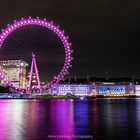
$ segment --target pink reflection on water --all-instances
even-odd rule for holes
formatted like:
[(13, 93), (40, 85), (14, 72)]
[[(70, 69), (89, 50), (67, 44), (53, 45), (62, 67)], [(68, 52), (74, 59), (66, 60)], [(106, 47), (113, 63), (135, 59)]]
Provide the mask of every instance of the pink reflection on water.
[[(76, 139), (74, 137), (75, 134), (74, 129), (75, 128), (74, 121), (74, 105), (73, 100), (65, 101), (67, 100), (61, 100), (59, 101), (53, 100), (51, 101), (50, 118), (52, 123), (51, 124), (50, 135), (58, 136), (60, 135), (64, 137), (61, 137), (61, 140), (70, 139), (74, 139), (72, 140)], [(54, 131), (55, 128), (55, 133)]]
[(41, 114), (41, 109), (39, 104), (37, 101), (31, 100), (30, 101), (26, 100), (0, 100), (0, 140), (19, 140), (29, 138), (33, 139), (35, 138), (39, 138), (39, 136), (38, 132), (40, 128), (39, 124), (41, 122), (39, 121), (43, 115), (43, 111)]
[[(22, 126), (24, 122), (22, 121), (23, 105), (21, 102), (20, 100), (20, 102), (15, 100), (10, 100), (12, 101), (7, 102), (7, 100), (1, 100), (0, 103), (0, 140), (11, 139), (9, 140), (21, 139), (22, 133), (20, 125), (21, 126)], [(10, 108), (9, 106), (10, 104)]]

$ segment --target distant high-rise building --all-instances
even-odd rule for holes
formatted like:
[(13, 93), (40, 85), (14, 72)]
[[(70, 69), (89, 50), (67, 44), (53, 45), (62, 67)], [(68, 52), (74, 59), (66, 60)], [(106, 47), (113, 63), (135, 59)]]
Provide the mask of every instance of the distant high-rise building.
[(25, 61), (19, 60), (1, 60), (0, 63), (0, 65), (3, 69), (4, 75), (5, 73), (5, 77), (8, 81), (12, 82), (12, 83), (20, 88), (26, 88), (27, 86), (27, 69), (26, 69), (28, 65)]

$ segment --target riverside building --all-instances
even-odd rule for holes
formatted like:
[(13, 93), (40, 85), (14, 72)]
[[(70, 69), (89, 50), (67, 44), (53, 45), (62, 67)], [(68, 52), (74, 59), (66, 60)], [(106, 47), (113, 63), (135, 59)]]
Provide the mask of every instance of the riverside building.
[(93, 94), (94, 95), (102, 95), (106, 96), (111, 95), (117, 96), (122, 95), (120, 96), (127, 95), (140, 95), (140, 81), (139, 79), (123, 78), (108, 78), (110, 79), (102, 78), (95, 78), (83, 79), (79, 79), (75, 80), (75, 78), (68, 78), (70, 79), (66, 79), (63, 81), (54, 89), (52, 91), (53, 94), (59, 94), (64, 95), (68, 94), (81, 95), (85, 96)]
[(25, 61), (19, 60), (1, 60), (0, 62), (1, 70), (2, 70), (4, 74), (6, 79), (11, 82), (18, 87), (22, 87), (25, 88), (27, 87), (27, 69), (26, 69), (28, 65)]

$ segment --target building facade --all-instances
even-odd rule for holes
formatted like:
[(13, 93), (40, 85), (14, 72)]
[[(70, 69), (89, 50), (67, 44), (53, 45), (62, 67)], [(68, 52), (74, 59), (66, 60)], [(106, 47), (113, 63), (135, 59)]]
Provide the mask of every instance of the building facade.
[(64, 95), (71, 94), (75, 95), (84, 96), (88, 95), (90, 91), (90, 85), (86, 84), (61, 84), (59, 85), (54, 89), (52, 91), (53, 94), (57, 94)]
[(18, 87), (25, 88), (27, 87), (27, 69), (26, 69), (28, 65), (27, 63), (21, 60), (1, 60), (0, 63), (0, 65), (2, 69), (6, 79), (11, 82), (16, 86)]
[[(107, 95), (123, 95), (128, 94), (133, 95), (140, 95), (140, 79), (136, 79), (127, 77), (117, 78), (104, 78), (90, 77), (92, 78), (88, 78), (78, 79), (78, 77), (75, 81), (75, 78), (72, 78), (64, 79), (64, 82), (63, 80), (57, 88), (58, 90), (57, 94), (58, 93), (63, 92), (67, 93), (67, 91), (70, 91), (68, 87), (72, 87), (70, 86), (75, 85), (75, 89), (79, 90), (79, 85), (87, 85), (85, 95), (90, 94)], [(73, 91), (75, 91), (74, 93), (76, 94), (76, 90)], [(60, 88), (63, 87), (62, 89)]]
[(110, 83), (112, 84), (104, 83), (105, 84), (101, 83), (94, 83), (90, 84), (61, 84), (56, 87), (50, 91), (53, 94), (65, 95), (70, 94), (82, 96), (86, 96), (90, 94), (107, 95), (120, 95), (131, 94), (140, 95), (140, 85), (135, 85), (131, 83), (126, 85), (127, 84)]

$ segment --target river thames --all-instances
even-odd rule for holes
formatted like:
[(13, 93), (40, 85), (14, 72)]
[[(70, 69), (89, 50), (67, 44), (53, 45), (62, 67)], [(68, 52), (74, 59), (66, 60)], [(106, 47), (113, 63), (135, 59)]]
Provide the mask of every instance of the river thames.
[(122, 139), (131, 140), (140, 140), (140, 99), (95, 99), (93, 100), (0, 100), (0, 140), (35, 140), (56, 139), (65, 140), (69, 139), (71, 140), (84, 139), (105, 140), (103, 139), (114, 140)]

